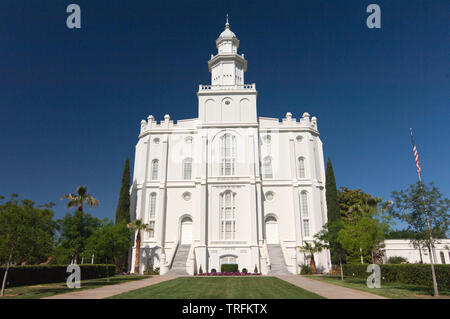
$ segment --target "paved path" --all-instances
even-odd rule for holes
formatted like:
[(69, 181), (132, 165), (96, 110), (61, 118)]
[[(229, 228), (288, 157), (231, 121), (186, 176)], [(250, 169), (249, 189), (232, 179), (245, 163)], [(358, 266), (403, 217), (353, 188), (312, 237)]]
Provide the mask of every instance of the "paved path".
[(48, 297), (42, 298), (43, 299), (101, 299), (106, 298), (129, 291), (145, 287), (162, 282), (173, 279), (179, 276), (170, 276), (166, 275), (162, 276), (157, 275), (152, 277), (152, 278), (137, 280), (119, 284), (100, 287), (99, 288), (89, 289), (67, 293), (60, 294)]
[(328, 283), (317, 280), (307, 278), (303, 276), (299, 275), (281, 275), (276, 277), (299, 287), (317, 294), (322, 296), (328, 299), (387, 299), (387, 298), (359, 290), (352, 289)]

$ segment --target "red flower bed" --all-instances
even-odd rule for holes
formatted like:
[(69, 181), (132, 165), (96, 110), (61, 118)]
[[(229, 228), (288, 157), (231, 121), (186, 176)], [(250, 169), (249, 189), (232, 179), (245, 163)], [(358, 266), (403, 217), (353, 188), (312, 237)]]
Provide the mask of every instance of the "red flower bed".
[(197, 274), (197, 276), (246, 276), (253, 275), (251, 276), (260, 275), (262, 274), (258, 273), (253, 273), (235, 272), (211, 272), (207, 273)]

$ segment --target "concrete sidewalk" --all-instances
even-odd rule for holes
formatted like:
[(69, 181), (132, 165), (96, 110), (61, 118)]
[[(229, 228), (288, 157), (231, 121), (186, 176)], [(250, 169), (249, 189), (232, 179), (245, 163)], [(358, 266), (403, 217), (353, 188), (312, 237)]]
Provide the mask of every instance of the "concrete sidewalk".
[(110, 297), (119, 294), (133, 290), (145, 287), (173, 279), (177, 278), (179, 276), (170, 276), (166, 275), (162, 276), (158, 275), (147, 279), (137, 280), (129, 282), (113, 285), (104, 286), (99, 288), (88, 289), (79, 291), (69, 292), (71, 293), (65, 293), (43, 298), (41, 299), (101, 299)]
[(300, 275), (281, 275), (276, 277), (299, 287), (317, 294), (322, 296), (328, 299), (389, 299), (384, 297), (359, 290), (352, 289), (328, 283), (323, 282), (318, 280), (310, 279)]

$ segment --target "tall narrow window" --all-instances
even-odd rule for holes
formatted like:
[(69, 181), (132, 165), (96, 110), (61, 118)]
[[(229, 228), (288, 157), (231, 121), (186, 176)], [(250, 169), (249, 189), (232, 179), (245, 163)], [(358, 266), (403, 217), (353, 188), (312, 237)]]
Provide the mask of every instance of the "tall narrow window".
[(298, 160), (298, 178), (304, 178), (306, 177), (305, 170), (305, 161), (303, 157), (299, 157)]
[(441, 261), (442, 264), (446, 264), (444, 252), (441, 251), (440, 253)]
[(192, 158), (185, 158), (183, 162), (183, 178), (184, 180), (188, 180), (192, 179)]
[(235, 175), (235, 167), (236, 145), (236, 138), (230, 134), (226, 134), (221, 137), (221, 176), (228, 176)]
[(273, 177), (272, 166), (272, 158), (269, 156), (265, 156), (263, 160), (263, 178), (271, 178)]
[(303, 229), (303, 237), (310, 237), (310, 223), (308, 207), (308, 203), (307, 192), (303, 190), (300, 194), (300, 202), (301, 214)]
[(150, 196), (150, 202), (149, 215), (149, 219), (148, 224), (150, 229), (149, 232), (149, 236), (150, 238), (154, 238), (155, 236), (155, 227), (156, 207), (156, 193), (151, 193)]
[(310, 230), (309, 221), (308, 219), (304, 219), (303, 222), (303, 229), (304, 237), (310, 237)]
[(308, 218), (308, 210), (307, 193), (304, 191), (303, 191), (300, 196), (301, 198), (301, 205), (302, 217), (307, 218)]
[(220, 231), (221, 237), (220, 235), (221, 240), (235, 240), (236, 221), (235, 210), (236, 210), (235, 205), (235, 194), (230, 191), (226, 191), (220, 195), (220, 206), (221, 210), (220, 214)]
[(153, 180), (157, 180), (158, 178), (159, 161), (156, 159), (155, 158), (152, 162), (152, 168), (151, 179)]

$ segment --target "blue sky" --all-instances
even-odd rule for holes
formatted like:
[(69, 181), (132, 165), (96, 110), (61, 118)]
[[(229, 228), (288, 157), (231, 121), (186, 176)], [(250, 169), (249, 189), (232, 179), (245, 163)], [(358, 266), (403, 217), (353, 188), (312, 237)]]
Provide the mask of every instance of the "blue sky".
[[(0, 194), (7, 196), (14, 192), (40, 203), (56, 201), (55, 213), (58, 218), (67, 212), (60, 198), (65, 193), (73, 192), (78, 185), (87, 185), (90, 192), (100, 200), (100, 207), (89, 211), (99, 217), (114, 217), (124, 161), (129, 156), (132, 164), (141, 120), (152, 114), (160, 121), (167, 112), (174, 120), (197, 117), (197, 84), (209, 84), (210, 80), (207, 64), (210, 54), (216, 52), (215, 40), (224, 28), (225, 13), (229, 13), (231, 27), (241, 42), (240, 52), (248, 59), (247, 83), (256, 83), (258, 91), (258, 116), (283, 118), (288, 110), (298, 119), (305, 110), (317, 118), (326, 157), (331, 156), (338, 186), (354, 187), (388, 200), (391, 191), (405, 188), (417, 180), (408, 129), (413, 126), (425, 182), (434, 181), (447, 198), (450, 194), (449, 143), (450, 96), (449, 81), (449, 23), (450, 1), (378, 1), (225, 1), (45, 1), (3, 0), (0, 4), (0, 144), (2, 148), (0, 159)], [(66, 5), (77, 2), (81, 7), (82, 29), (70, 31), (66, 26)], [(381, 29), (368, 29), (366, 8), (372, 2), (381, 6)]]

